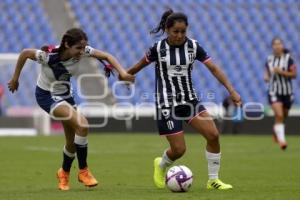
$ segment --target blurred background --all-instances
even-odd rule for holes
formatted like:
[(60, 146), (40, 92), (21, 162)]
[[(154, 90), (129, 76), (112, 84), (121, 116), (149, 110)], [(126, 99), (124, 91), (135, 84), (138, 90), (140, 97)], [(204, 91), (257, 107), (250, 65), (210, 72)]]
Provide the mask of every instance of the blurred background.
[[(163, 12), (168, 8), (186, 13), (189, 18), (189, 37), (196, 39), (207, 51), (217, 64), (219, 64), (242, 97), (244, 102), (256, 102), (264, 104), (266, 116), (272, 116), (268, 108), (266, 90), (267, 86), (263, 79), (264, 67), (267, 57), (271, 52), (271, 39), (276, 36), (282, 38), (285, 44), (286, 48), (290, 49), (292, 56), (299, 67), (300, 57), (300, 0), (212, 0), (208, 1), (204, 0), (108, 0), (30, 0), (1, 0), (0, 5), (0, 66), (1, 70), (0, 77), (0, 89), (1, 111), (3, 117), (0, 124), (3, 129), (22, 122), (22, 128), (28, 124), (45, 124), (39, 120), (44, 116), (40, 112), (36, 113), (37, 106), (34, 95), (35, 84), (38, 76), (39, 66), (32, 62), (28, 62), (22, 73), (19, 91), (12, 95), (7, 89), (7, 83), (12, 75), (18, 54), (24, 48), (39, 48), (46, 44), (59, 44), (63, 33), (68, 29), (74, 27), (82, 27), (89, 37), (89, 44), (95, 48), (106, 51), (116, 56), (124, 67), (128, 68), (137, 62), (154, 42), (159, 39), (150, 35), (149, 31), (157, 25)], [(77, 103), (82, 104), (88, 102), (101, 102), (111, 106), (117, 103), (128, 102), (135, 106), (144, 103), (154, 104), (153, 96), (155, 83), (154, 72), (154, 64), (146, 68), (137, 76), (135, 94), (129, 99), (118, 98), (113, 94), (125, 95), (129, 92), (123, 87), (116, 87), (112, 92), (112, 84), (117, 80), (115, 76), (108, 80), (108, 86), (109, 96), (104, 99), (92, 99), (76, 96)], [(210, 101), (221, 105), (226, 96), (226, 91), (202, 64), (195, 62), (193, 76), (194, 85), (200, 98), (204, 101)], [(79, 87), (88, 95), (100, 93), (106, 85), (103, 81), (94, 80)], [(93, 74), (98, 73), (103, 73), (99, 64), (91, 59), (80, 64), (82, 71)], [(300, 81), (299, 76), (294, 82), (295, 102), (291, 114), (297, 118), (299, 114), (300, 98)], [(52, 121), (48, 127), (51, 133), (61, 130), (59, 125)], [(119, 129), (133, 130), (134, 125), (125, 120), (126, 124)], [(21, 122), (13, 123), (11, 119), (22, 119)], [(76, 91), (76, 76), (73, 81)], [(213, 98), (208, 98), (210, 93), (214, 93)], [(40, 127), (39, 131), (44, 131), (46, 127)], [(271, 119), (263, 123), (271, 123)], [(32, 121), (34, 115), (38, 118)]]

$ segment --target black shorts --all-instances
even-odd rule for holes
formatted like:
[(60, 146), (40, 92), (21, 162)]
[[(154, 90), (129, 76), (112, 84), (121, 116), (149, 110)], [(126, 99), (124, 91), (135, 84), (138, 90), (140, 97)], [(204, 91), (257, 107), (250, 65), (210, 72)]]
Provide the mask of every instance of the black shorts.
[(290, 109), (292, 105), (294, 100), (294, 96), (292, 95), (284, 95), (272, 94), (268, 94), (268, 100), (270, 104), (276, 103), (277, 102), (281, 102), (283, 104), (284, 108), (289, 109)]
[(196, 101), (187, 102), (186, 104), (173, 107), (165, 108), (157, 108), (156, 117), (157, 115), (157, 122), (158, 130), (160, 135), (169, 135), (178, 134), (183, 132), (183, 127), (182, 122), (184, 121), (189, 124), (193, 118), (197, 116), (201, 113), (207, 110), (205, 108), (198, 100), (194, 100)]
[(39, 106), (45, 111), (50, 114), (51, 114), (52, 109), (56, 107), (57, 105), (58, 104), (64, 101), (68, 102), (72, 107), (76, 107), (75, 101), (74, 100), (72, 96), (62, 96), (64, 97), (58, 96), (52, 96), (52, 95), (49, 91), (41, 89), (41, 88), (37, 86), (35, 92), (36, 100)]

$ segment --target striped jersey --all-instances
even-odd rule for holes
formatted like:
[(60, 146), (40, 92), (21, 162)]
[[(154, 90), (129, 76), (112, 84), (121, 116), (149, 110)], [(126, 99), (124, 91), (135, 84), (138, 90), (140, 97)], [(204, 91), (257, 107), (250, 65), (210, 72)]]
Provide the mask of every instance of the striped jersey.
[(156, 103), (159, 108), (162, 108), (180, 105), (184, 104), (195, 99), (198, 99), (194, 88), (192, 82), (191, 73), (193, 68), (193, 64), (195, 60), (200, 60), (203, 64), (210, 60), (210, 58), (204, 49), (200, 46), (196, 40), (191, 39), (187, 38), (183, 45), (177, 46), (169, 45), (166, 38), (155, 43), (148, 51), (145, 56), (148, 63), (155, 62), (156, 66), (155, 68), (156, 74)]
[(270, 95), (292, 95), (293, 93), (292, 80), (290, 77), (286, 77), (278, 74), (273, 73), (273, 69), (278, 66), (281, 70), (285, 71), (289, 71), (294, 70), (292, 69), (296, 67), (294, 63), (294, 62), (289, 53), (287, 53), (279, 57), (274, 55), (269, 55), (265, 66), (270, 76), (269, 85), (268, 91)]
[[(73, 58), (69, 58), (71, 59), (65, 61), (61, 61), (58, 53), (49, 53), (41, 50), (37, 50), (35, 55), (37, 62), (41, 64), (41, 70), (37, 82), (37, 86), (44, 90), (49, 91), (54, 95), (68, 95), (72, 93), (72, 88), (70, 83), (70, 79), (77, 71), (77, 67), (73, 65), (75, 64), (80, 60)], [(86, 46), (85, 51), (83, 56), (91, 56), (94, 50), (91, 46)]]

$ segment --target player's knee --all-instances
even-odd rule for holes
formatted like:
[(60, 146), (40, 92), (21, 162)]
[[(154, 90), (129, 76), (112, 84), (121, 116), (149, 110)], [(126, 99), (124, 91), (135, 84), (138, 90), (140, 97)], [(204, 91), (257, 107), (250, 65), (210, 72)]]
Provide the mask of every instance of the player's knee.
[(88, 124), (86, 123), (82, 124), (78, 123), (80, 124), (76, 124), (75, 128), (76, 132), (77, 135), (82, 136), (87, 136), (88, 132)]
[(75, 126), (76, 134), (80, 135), (81, 136), (87, 136), (88, 132), (89, 125), (87, 119), (83, 117), (81, 117), (80, 121), (79, 119)]
[(219, 140), (219, 132), (217, 131), (212, 131), (208, 133), (207, 136), (207, 140), (210, 142), (218, 142)]
[(88, 126), (83, 126), (81, 125), (77, 127), (76, 130), (76, 134), (82, 136), (87, 136), (88, 134)]

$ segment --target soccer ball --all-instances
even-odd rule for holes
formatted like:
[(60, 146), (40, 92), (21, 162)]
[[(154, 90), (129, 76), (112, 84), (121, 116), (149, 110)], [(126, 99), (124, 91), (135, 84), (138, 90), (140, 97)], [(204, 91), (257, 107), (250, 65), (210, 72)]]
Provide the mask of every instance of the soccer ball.
[(191, 170), (187, 167), (183, 165), (179, 165), (181, 166), (174, 166), (169, 169), (166, 175), (166, 184), (169, 189), (174, 192), (187, 192), (191, 186), (193, 181), (193, 175)]

